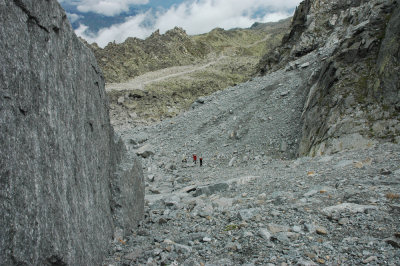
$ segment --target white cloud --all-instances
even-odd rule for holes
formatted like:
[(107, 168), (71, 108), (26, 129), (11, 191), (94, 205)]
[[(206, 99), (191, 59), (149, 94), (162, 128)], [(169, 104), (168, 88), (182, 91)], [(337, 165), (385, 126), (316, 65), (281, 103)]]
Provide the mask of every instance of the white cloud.
[[(188, 2), (184, 2), (179, 5), (176, 5), (165, 11), (153, 13), (149, 12), (137, 15), (133, 17), (127, 18), (126, 22), (100, 30), (96, 36), (85, 31), (79, 31), (81, 37), (85, 38), (90, 42), (97, 42), (99, 46), (103, 47), (110, 41), (122, 42), (128, 37), (133, 37), (144, 38), (148, 36), (157, 29), (162, 33), (177, 26), (184, 28), (188, 34), (199, 34), (208, 32), (214, 28), (219, 27), (226, 29), (238, 27), (249, 27), (255, 22), (267, 22), (276, 21), (293, 15), (289, 12), (301, 2), (300, 0), (195, 0)], [(154, 21), (151, 27), (143, 27), (144, 21)]]
[(81, 24), (80, 24), (79, 28), (75, 30), (75, 34), (78, 36), (83, 38), (90, 42), (94, 42), (93, 41), (89, 35), (91, 35), (87, 32), (88, 30), (88, 26)]
[(145, 20), (149, 13), (145, 13), (132, 17), (128, 18), (126, 22), (122, 24), (114, 25), (108, 28), (101, 29), (96, 35), (90, 32), (87, 26), (81, 24), (79, 28), (74, 32), (79, 36), (85, 39), (90, 43), (96, 42), (100, 47), (104, 47), (110, 42), (115, 41), (119, 43), (122, 42), (129, 37), (145, 38), (151, 34), (152, 29), (147, 29), (139, 25)]
[(82, 0), (76, 3), (78, 11), (83, 12), (92, 12), (108, 16), (112, 16), (117, 15), (123, 12), (128, 11), (130, 6), (133, 5), (147, 4), (150, 0)]
[(73, 23), (81, 18), (83, 17), (79, 15), (78, 14), (70, 13), (68, 13), (67, 11), (67, 16), (71, 23)]

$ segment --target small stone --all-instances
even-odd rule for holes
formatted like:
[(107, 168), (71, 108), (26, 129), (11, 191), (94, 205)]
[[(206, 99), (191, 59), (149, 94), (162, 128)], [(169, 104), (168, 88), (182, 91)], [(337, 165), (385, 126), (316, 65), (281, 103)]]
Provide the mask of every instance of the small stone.
[(144, 158), (147, 158), (153, 155), (154, 155), (154, 151), (152, 147), (149, 145), (145, 145), (143, 146), (136, 151), (136, 154)]
[(234, 162), (236, 159), (236, 157), (235, 157), (231, 158), (231, 160), (229, 162), (228, 166), (231, 167), (233, 166)]
[(383, 175), (390, 175), (392, 172), (390, 170), (386, 169), (381, 169), (380, 174)]
[(227, 249), (231, 251), (237, 251), (238, 249), (237, 244), (235, 243), (229, 242), (231, 243), (229, 243), (224, 247)]
[(125, 100), (124, 96), (120, 96), (117, 101), (118, 104), (121, 105), (123, 104)]
[(191, 252), (192, 250), (193, 249), (188, 246), (179, 244), (174, 244), (174, 247), (177, 253), (186, 254)]
[(292, 231), (295, 232), (300, 233), (301, 231), (301, 227), (296, 225), (297, 226), (293, 226)]
[(244, 238), (249, 237), (253, 237), (254, 235), (252, 232), (246, 231), (243, 233), (243, 236)]
[(193, 195), (195, 197), (197, 197), (201, 195), (209, 195), (207, 196), (217, 193), (215, 192), (227, 191), (225, 190), (229, 189), (229, 185), (230, 184), (221, 182), (222, 183), (217, 183), (199, 187), (196, 188)]
[(347, 218), (341, 218), (340, 220), (339, 218), (338, 224), (343, 225), (348, 224), (349, 223), (349, 219)]
[(289, 91), (285, 91), (280, 94), (281, 97), (285, 97), (285, 96), (289, 95)]
[(203, 104), (205, 103), (205, 98), (203, 97), (199, 97), (196, 101), (196, 103)]
[(260, 199), (265, 200), (267, 197), (266, 193), (261, 193), (263, 194), (258, 195), (258, 199)]
[(354, 165), (355, 168), (362, 169), (364, 166), (362, 162), (355, 162)]
[(143, 252), (142, 250), (136, 250), (127, 254), (123, 257), (124, 259), (134, 261), (138, 258), (142, 256)]
[(271, 234), (268, 230), (267, 228), (261, 228), (258, 233), (259, 235), (260, 236), (265, 239), (268, 240), (272, 239), (271, 238)]
[(329, 217), (331, 217), (336, 214), (347, 213), (362, 213), (366, 211), (367, 210), (373, 209), (377, 209), (377, 207), (376, 206), (368, 205), (361, 205), (353, 203), (343, 203), (338, 205), (327, 207), (323, 209), (322, 208), (322, 213)]
[(281, 232), (288, 232), (290, 230), (289, 227), (280, 225), (272, 224), (268, 224), (267, 227), (269, 231), (273, 234), (275, 234)]
[(312, 233), (316, 232), (316, 228), (314, 224), (304, 224), (306, 232)]
[(306, 175), (311, 177), (316, 175), (315, 171), (309, 171), (306, 173), (308, 174)]
[(393, 237), (385, 239), (385, 242), (396, 248), (400, 248), (400, 239), (395, 237)]
[(310, 62), (307, 62), (302, 64), (299, 66), (302, 68), (307, 68), (310, 64)]
[(136, 112), (133, 112), (129, 113), (129, 116), (133, 119), (139, 118), (138, 117), (138, 116)]
[(300, 236), (300, 235), (299, 233), (289, 232), (284, 232), (284, 233), (289, 239), (295, 241), (293, 240), (297, 240)]
[(317, 264), (312, 261), (301, 259), (297, 262), (296, 266), (297, 265), (302, 266), (317, 266)]
[(152, 252), (153, 255), (155, 256), (159, 256), (162, 252), (162, 250), (158, 248), (155, 248)]
[(147, 178), (148, 182), (154, 182), (155, 178), (155, 175), (148, 175)]
[(142, 236), (149, 236), (150, 234), (148, 231), (148, 230), (141, 228), (143, 229), (139, 229), (137, 232), (137, 235)]
[(288, 147), (287, 143), (284, 141), (282, 141), (280, 147), (280, 151), (282, 152), (286, 152), (288, 148)]
[(248, 221), (252, 219), (256, 216), (257, 212), (259, 212), (259, 209), (255, 208), (251, 208), (253, 209), (249, 209), (239, 210), (237, 217), (242, 220), (244, 221)]
[(201, 240), (204, 242), (211, 242), (212, 239), (208, 237), (205, 237)]
[(177, 183), (182, 184), (190, 181), (190, 178), (184, 177), (180, 177), (176, 179), (176, 181)]
[(149, 188), (149, 191), (153, 194), (160, 194), (162, 193), (158, 190), (153, 188)]
[(326, 228), (322, 227), (321, 228), (320, 226), (316, 228), (316, 233), (320, 235), (326, 235), (327, 233), (327, 232)]
[(161, 218), (158, 220), (158, 222), (160, 225), (165, 224), (169, 221), (165, 220), (167, 219)]
[(314, 253), (309, 253), (311, 252), (305, 254), (308, 258), (313, 259), (314, 259), (318, 256)]
[(371, 256), (366, 259), (362, 261), (364, 262), (362, 263), (366, 264), (371, 263), (373, 261), (375, 261), (379, 259), (375, 256)]
[(172, 163), (169, 163), (164, 167), (168, 170), (176, 170), (177, 169), (176, 165)]
[(275, 210), (273, 210), (272, 212), (271, 210), (271, 215), (275, 217), (281, 216), (280, 215), (281, 213), (279, 211)]

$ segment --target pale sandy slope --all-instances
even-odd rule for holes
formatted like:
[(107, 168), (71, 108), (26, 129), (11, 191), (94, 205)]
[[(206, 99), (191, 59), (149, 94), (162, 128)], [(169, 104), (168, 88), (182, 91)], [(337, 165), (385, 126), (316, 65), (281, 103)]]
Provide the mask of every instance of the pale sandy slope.
[(143, 90), (146, 85), (157, 82), (163, 81), (170, 78), (173, 78), (189, 74), (198, 71), (203, 70), (207, 68), (220, 62), (226, 56), (222, 56), (214, 60), (198, 64), (189, 65), (183, 66), (176, 66), (163, 69), (151, 72), (149, 72), (134, 78), (126, 82), (120, 83), (114, 83), (106, 84), (106, 91), (116, 91), (138, 89)]

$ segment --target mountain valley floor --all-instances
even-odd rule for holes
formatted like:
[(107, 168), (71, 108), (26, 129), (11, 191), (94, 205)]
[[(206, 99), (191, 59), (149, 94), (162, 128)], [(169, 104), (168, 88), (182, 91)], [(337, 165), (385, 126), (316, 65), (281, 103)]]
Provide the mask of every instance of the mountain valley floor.
[[(103, 265), (315, 265), (319, 264), (338, 265), (397, 265), (400, 257), (400, 144), (371, 142), (366, 147), (314, 157), (297, 157), (301, 127), (300, 123), (308, 81), (313, 75), (318, 59), (312, 54), (301, 58), (297, 63), (298, 69), (280, 70), (199, 99), (192, 106), (190, 110), (171, 119), (147, 126), (121, 126), (116, 128), (127, 144), (130, 152), (141, 155), (146, 181), (146, 196), (145, 217), (138, 229), (126, 236), (116, 235), (109, 255)], [(203, 158), (203, 166), (193, 163), (192, 154)]]

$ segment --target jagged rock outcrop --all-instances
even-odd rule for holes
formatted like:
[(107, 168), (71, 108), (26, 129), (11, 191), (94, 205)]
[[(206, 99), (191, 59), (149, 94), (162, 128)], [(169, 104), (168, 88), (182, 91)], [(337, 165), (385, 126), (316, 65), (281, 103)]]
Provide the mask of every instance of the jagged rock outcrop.
[(17, 0), (4, 1), (0, 2), (0, 99), (0, 173), (1, 179), (0, 206), (0, 260), (2, 265), (100, 265), (115, 232), (123, 233), (133, 227), (143, 214), (144, 196), (143, 176), (140, 164), (135, 158), (129, 158), (122, 142), (114, 133), (110, 124), (103, 77), (92, 53), (74, 34), (64, 12), (56, 0), (39, 0), (35, 1)]
[(147, 72), (177, 65), (186, 65), (203, 58), (209, 52), (209, 48), (202, 43), (194, 42), (186, 33), (182, 28), (175, 27), (174, 29), (168, 31), (164, 34), (160, 34), (159, 31), (154, 32), (151, 36), (144, 40), (130, 37), (125, 40), (123, 44), (109, 43), (103, 50), (95, 44), (91, 46), (101, 67), (104, 71), (106, 82), (120, 82)]
[(182, 28), (176, 27), (162, 34), (157, 30), (150, 36), (144, 40), (132, 37), (128, 38), (122, 43), (118, 44), (114, 43), (110, 43), (102, 49), (96, 43), (90, 44), (85, 43), (93, 50), (105, 77), (107, 83), (114, 83), (126, 81), (145, 73), (174, 66), (180, 66), (189, 65), (201, 62), (205, 60), (212, 61), (218, 58), (222, 55), (227, 56), (244, 57), (259, 56), (265, 53), (270, 49), (278, 45), (289, 27), (290, 23), (290, 19), (286, 19), (275, 23), (257, 23), (250, 28), (246, 29), (236, 29), (226, 30), (217, 28), (208, 33), (191, 36), (186, 33)]
[[(312, 155), (336, 152), (348, 148), (367, 146), (377, 141), (386, 141), (399, 142), (400, 128), (399, 117), (400, 103), (400, 84), (398, 76), (400, 65), (399, 49), (400, 45), (399, 8), (399, 1), (388, 0), (358, 1), (341, 1), (306, 0), (300, 4), (293, 19), (291, 32), (284, 38), (281, 46), (264, 57), (259, 66), (261, 72), (268, 72), (285, 67), (289, 71), (301, 71), (302, 67), (314, 67), (315, 71), (309, 81), (309, 94), (305, 104), (303, 115), (303, 132), (299, 153)], [(295, 61), (306, 55), (314, 55), (315, 59), (302, 66), (297, 65)]]

